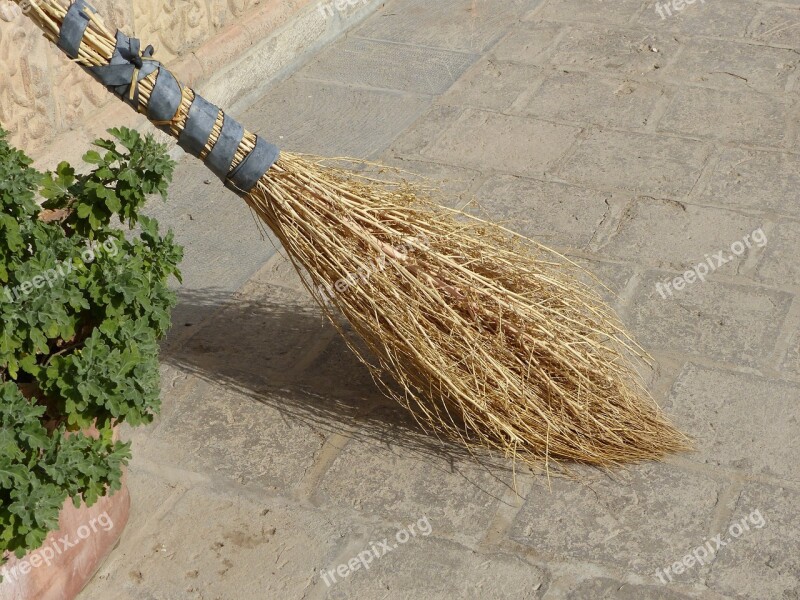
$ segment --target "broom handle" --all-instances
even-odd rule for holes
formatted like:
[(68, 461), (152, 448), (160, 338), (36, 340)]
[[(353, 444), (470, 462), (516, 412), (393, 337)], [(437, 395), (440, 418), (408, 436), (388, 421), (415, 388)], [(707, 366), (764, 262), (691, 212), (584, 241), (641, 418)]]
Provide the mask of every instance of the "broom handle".
[(128, 36), (119, 30), (112, 34), (94, 8), (84, 0), (77, 0), (66, 8), (60, 0), (13, 0), (32, 21), (70, 58), (138, 112), (145, 114), (154, 125), (173, 136), (185, 151), (199, 158), (231, 189), (244, 197), (279, 158), (280, 149), (247, 130), (234, 119), (187, 87), (182, 86), (170, 71), (153, 57), (154, 50), (151, 45), (143, 49), (139, 40)]

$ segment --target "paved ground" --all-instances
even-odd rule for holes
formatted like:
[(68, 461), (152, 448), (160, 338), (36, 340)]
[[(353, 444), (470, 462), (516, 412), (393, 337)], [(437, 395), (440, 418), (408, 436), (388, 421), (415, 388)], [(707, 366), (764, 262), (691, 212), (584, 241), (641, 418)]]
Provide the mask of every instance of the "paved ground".
[[(583, 482), (558, 482), (517, 472), (515, 495), (507, 463), (490, 469), (421, 434), (377, 389), (307, 298), (281, 255), (260, 238), (246, 208), (188, 159), (183, 162), (169, 204), (156, 210), (187, 245), (186, 284), (164, 356), (164, 414), (153, 427), (133, 433), (135, 456), (130, 472), (134, 511), (121, 543), (82, 599), (395, 599), (800, 598), (800, 266), (800, 156), (798, 92), (800, 1), (700, 0), (660, 8), (642, 0), (392, 0), (345, 38), (323, 52), (292, 77), (266, 92), (242, 119), (289, 149), (379, 158), (443, 181), (456, 206), (477, 198), (487, 213), (580, 259), (613, 287), (622, 316), (658, 361), (652, 391), (679, 424), (697, 439), (697, 453), (609, 474), (586, 472)], [(353, 573), (340, 566), (386, 539), (392, 551)]]

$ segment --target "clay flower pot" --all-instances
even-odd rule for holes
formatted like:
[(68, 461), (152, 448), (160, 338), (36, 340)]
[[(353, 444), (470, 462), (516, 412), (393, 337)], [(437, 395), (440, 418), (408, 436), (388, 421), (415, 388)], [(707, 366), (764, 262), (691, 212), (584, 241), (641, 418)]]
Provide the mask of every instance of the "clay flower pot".
[[(3, 580), (0, 584), (0, 600), (73, 600), (88, 583), (117, 544), (128, 521), (130, 509), (130, 497), (124, 476), (121, 489), (110, 496), (102, 497), (90, 508), (83, 504), (76, 509), (71, 498), (67, 500), (59, 513), (59, 529), (50, 533), (41, 547), (20, 559), (8, 554), (9, 559), (0, 569)], [(96, 437), (99, 432), (93, 427), (83, 432), (87, 435)], [(118, 437), (118, 430), (114, 429), (114, 439)]]
[(128, 521), (131, 497), (124, 482), (122, 488), (112, 496), (99, 499), (90, 509), (85, 504), (76, 510), (70, 498), (65, 504), (59, 516), (59, 530), (50, 533), (41, 547), (20, 559), (13, 557), (0, 569), (4, 581), (0, 585), (0, 600), (73, 600), (91, 579), (116, 545)]

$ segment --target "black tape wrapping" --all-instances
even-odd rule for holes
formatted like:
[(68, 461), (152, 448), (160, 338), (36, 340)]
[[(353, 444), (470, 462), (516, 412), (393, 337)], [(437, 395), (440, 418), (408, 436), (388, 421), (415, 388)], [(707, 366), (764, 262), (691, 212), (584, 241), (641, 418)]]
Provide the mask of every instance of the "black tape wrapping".
[(90, 20), (87, 10), (96, 13), (95, 9), (84, 0), (76, 0), (76, 2), (70, 6), (61, 28), (57, 45), (61, 49), (71, 58), (74, 59), (78, 57), (81, 43)]
[[(115, 51), (108, 65), (91, 67), (87, 70), (99, 81), (137, 110), (140, 108), (138, 83), (158, 70), (158, 76), (148, 102), (148, 119), (169, 133), (169, 125), (179, 110), (182, 99), (182, 87), (169, 70), (153, 58), (154, 48), (148, 45), (142, 52), (140, 41), (117, 30)], [(232, 161), (245, 133), (242, 125), (228, 115), (224, 115), (222, 132), (206, 158), (206, 165), (231, 188), (238, 193), (248, 193), (276, 161), (280, 152), (277, 147), (257, 137), (255, 148), (235, 169), (231, 170)], [(178, 140), (179, 145), (190, 154), (199, 157), (207, 144), (220, 111), (220, 109), (196, 94), (184, 128)], [(67, 11), (60, 33), (58, 46), (72, 58), (76, 58), (90, 19), (87, 11), (96, 12), (85, 0), (76, 0)]]

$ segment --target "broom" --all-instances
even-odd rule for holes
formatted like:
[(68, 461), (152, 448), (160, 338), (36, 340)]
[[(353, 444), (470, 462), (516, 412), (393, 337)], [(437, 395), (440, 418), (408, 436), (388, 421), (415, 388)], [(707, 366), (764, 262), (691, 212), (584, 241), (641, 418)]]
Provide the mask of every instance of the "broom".
[[(200, 159), (253, 209), (280, 241), (307, 288), (385, 392), (408, 408), (424, 427), (463, 441), (470, 450), (479, 447), (498, 449), (534, 467), (571, 461), (604, 467), (659, 457), (689, 448), (688, 440), (667, 421), (640, 381), (635, 365), (647, 357), (625, 332), (616, 315), (582, 278), (584, 273), (558, 254), (495, 225), (437, 205), (432, 196), (405, 183), (377, 181), (350, 167), (315, 157), (279, 151), (178, 81), (153, 55), (153, 48), (107, 28), (95, 10), (83, 0), (67, 6), (59, 0), (14, 0), (61, 50), (158, 127), (176, 137), (180, 146)], [(347, 337), (339, 312), (365, 343)]]

